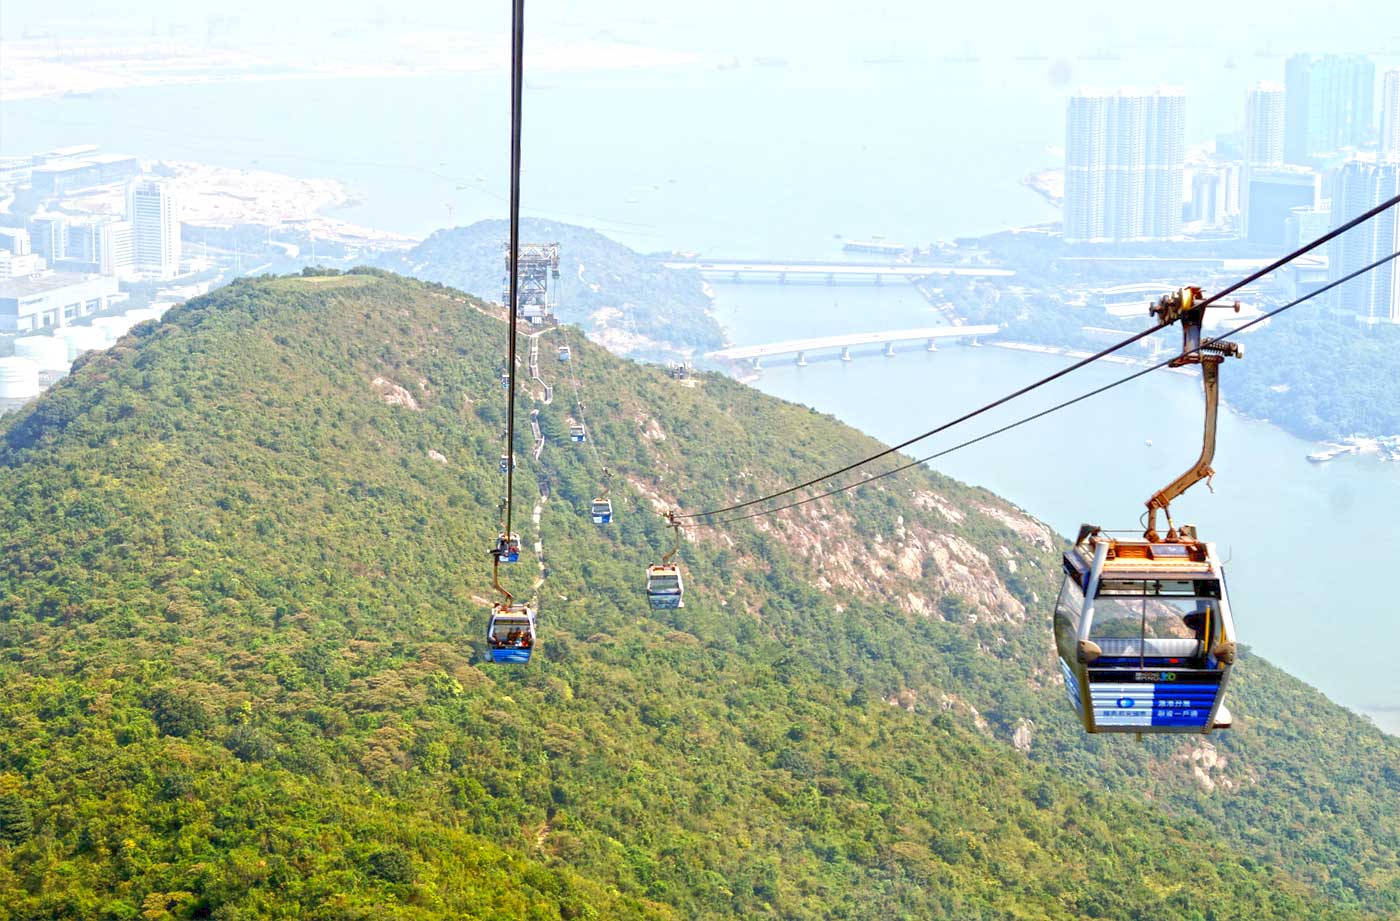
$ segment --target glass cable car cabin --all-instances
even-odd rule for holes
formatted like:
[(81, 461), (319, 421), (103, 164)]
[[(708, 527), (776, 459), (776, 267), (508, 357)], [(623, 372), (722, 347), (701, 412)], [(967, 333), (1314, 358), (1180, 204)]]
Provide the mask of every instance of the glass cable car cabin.
[(569, 345), (562, 345), (558, 347), (557, 355), (560, 362), (567, 362), (571, 360), (571, 353)]
[(590, 507), (590, 512), (593, 523), (598, 524), (607, 524), (611, 523), (613, 511), (610, 498), (600, 497), (593, 500)]
[(1229, 727), (1231, 717), (1222, 700), (1235, 657), (1236, 641), (1223, 570), (1213, 544), (1196, 540), (1194, 530), (1186, 527), (1174, 542), (1111, 539), (1087, 524), (1074, 547), (1063, 555), (1064, 581), (1053, 615), (1056, 649), (1070, 699), (1087, 732), (1202, 733)]
[(492, 661), (498, 663), (528, 663), (535, 645), (536, 637), (536, 621), (535, 612), (528, 605), (508, 603), (494, 605), (487, 633), (487, 644)]
[(648, 566), (646, 587), (650, 605), (653, 609), (676, 608), (684, 608), (683, 593), (683, 585), (679, 563), (662, 563)]
[(498, 538), (498, 550), (497, 557), (503, 563), (519, 563), (521, 543), (518, 533), (505, 534), (503, 531)]
[(681, 534), (677, 511), (673, 510), (667, 513), (666, 517), (673, 534), (673, 543), (671, 549), (663, 555), (660, 562), (647, 567), (646, 588), (650, 606), (654, 609), (684, 607), (683, 596), (683, 582), (679, 563), (676, 559), (680, 549)]
[(499, 469), (502, 474), (506, 473), (515, 466), (515, 461), (513, 455), (501, 455), (499, 462)]
[(576, 422), (569, 424), (570, 440), (575, 443), (584, 443), (587, 439), (586, 427), (581, 423)]

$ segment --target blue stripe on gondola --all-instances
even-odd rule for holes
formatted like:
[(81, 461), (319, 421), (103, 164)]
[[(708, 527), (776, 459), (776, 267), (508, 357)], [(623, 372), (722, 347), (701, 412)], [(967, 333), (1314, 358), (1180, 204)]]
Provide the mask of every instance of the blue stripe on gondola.
[(1107, 682), (1092, 683), (1090, 689), (1096, 724), (1104, 727), (1117, 726), (1122, 727), (1205, 728), (1219, 691), (1218, 683), (1189, 683), (1172, 681), (1152, 684), (1145, 683)]
[(1059, 660), (1065, 684), (1065, 688), (1076, 711), (1082, 718), (1083, 712), (1083, 706), (1080, 696), (1080, 688), (1078, 679), (1062, 656)]
[(529, 662), (532, 650), (528, 648), (491, 648), (492, 661), (498, 663), (510, 663), (521, 664)]
[(651, 607), (660, 609), (667, 608), (678, 608), (681, 606), (682, 596), (678, 594), (653, 594), (649, 596)]

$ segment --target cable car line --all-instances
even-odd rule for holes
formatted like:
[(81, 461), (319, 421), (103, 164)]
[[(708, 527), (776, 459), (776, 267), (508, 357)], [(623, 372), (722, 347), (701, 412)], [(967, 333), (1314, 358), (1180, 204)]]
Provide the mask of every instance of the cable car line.
[(515, 418), (517, 363), (517, 332), (519, 289), (519, 244), (524, 22), (524, 0), (513, 0), (512, 12), (511, 124), (509, 245), (510, 249), (510, 271), (508, 305), (508, 335), (506, 452), (500, 464), (507, 480), (502, 517), (504, 530), (492, 552), (492, 587), (504, 599), (493, 605), (486, 636), (490, 660), (499, 663), (528, 663), (535, 645), (536, 633), (536, 611), (528, 604), (516, 604), (513, 596), (500, 582), (501, 562), (517, 562), (519, 555), (519, 538), (512, 531)]
[[(919, 459), (907, 462), (897, 467), (833, 489), (774, 508), (714, 521), (692, 523), (690, 527), (716, 527), (741, 521), (756, 519), (811, 503), (905, 471), (971, 446), (1086, 400), (1151, 373), (1200, 351), (1207, 343), (1194, 349), (1187, 350), (1107, 384), (1008, 424)], [(1223, 342), (1248, 329), (1352, 280), (1400, 257), (1397, 251), (1297, 299), (1261, 315), (1209, 342)]]
[[(842, 467), (793, 486), (753, 499), (706, 511), (675, 515), (683, 519), (705, 519), (750, 507), (788, 495), (871, 463), (992, 410), (1116, 352), (1159, 331), (1169, 325), (1170, 320), (1165, 318), (1159, 323), (1014, 391), (925, 432)], [(1399, 194), (1342, 224), (1318, 238), (1198, 303), (1197, 307), (1202, 309), (1212, 307), (1216, 301), (1272, 272), (1399, 203)]]
[(512, 22), (511, 127), (510, 152), (509, 239), (511, 258), (511, 272), (509, 282), (508, 329), (508, 356), (507, 373), (509, 377), (507, 412), (507, 483), (504, 519), (507, 535), (511, 532), (513, 506), (514, 432), (516, 395), (518, 298), (519, 294), (518, 264), (519, 250), (520, 198), (523, 66), (523, 28), (524, 0), (514, 0)]
[[(561, 360), (570, 366), (568, 372), (575, 399), (575, 407), (583, 443), (587, 444), (600, 473), (601, 492), (593, 498), (589, 506), (589, 514), (594, 524), (611, 524), (613, 516), (613, 505), (610, 495), (611, 473), (608, 467), (604, 464), (595, 439), (589, 429), (584, 406), (581, 397), (581, 387), (574, 365), (576, 359), (565, 327), (561, 325), (559, 329), (564, 342), (561, 351)], [(571, 430), (571, 439), (574, 434)]]

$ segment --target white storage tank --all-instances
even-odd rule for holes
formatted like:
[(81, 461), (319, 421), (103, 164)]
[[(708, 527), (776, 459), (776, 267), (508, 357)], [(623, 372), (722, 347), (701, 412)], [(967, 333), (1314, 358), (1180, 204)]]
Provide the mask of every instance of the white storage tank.
[(100, 317), (92, 321), (92, 327), (100, 331), (106, 338), (107, 343), (114, 343), (125, 335), (136, 323), (124, 316), (115, 316), (113, 317)]
[(14, 352), (16, 357), (26, 358), (34, 361), (41, 371), (66, 371), (71, 367), (68, 343), (51, 336), (31, 336), (15, 339), (14, 344)]
[(0, 399), (26, 399), (39, 395), (39, 368), (37, 363), (27, 358), (11, 356), (0, 358)]
[(67, 344), (70, 359), (75, 359), (82, 353), (86, 351), (105, 349), (109, 343), (103, 331), (90, 326), (69, 326), (58, 329), (54, 335)]

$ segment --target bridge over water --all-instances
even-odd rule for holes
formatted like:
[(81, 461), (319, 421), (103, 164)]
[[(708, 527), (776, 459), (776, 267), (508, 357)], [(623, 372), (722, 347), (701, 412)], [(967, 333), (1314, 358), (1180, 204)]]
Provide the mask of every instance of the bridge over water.
[(839, 349), (841, 360), (851, 361), (851, 348), (883, 344), (885, 356), (893, 356), (895, 343), (914, 341), (926, 341), (928, 351), (935, 351), (938, 339), (952, 339), (995, 335), (1000, 329), (995, 325), (966, 325), (918, 328), (859, 333), (791, 340), (757, 345), (734, 347), (707, 353), (706, 357), (724, 360), (750, 360), (756, 369), (761, 367), (762, 359), (785, 355), (795, 355), (797, 365), (805, 365), (807, 353)]
[(998, 277), (1002, 278), (1014, 276), (1014, 271), (1009, 269), (956, 264), (940, 265), (887, 262), (725, 260), (679, 260), (662, 262), (666, 268), (698, 271), (707, 276), (738, 282), (745, 280), (786, 282), (791, 281), (822, 282), (833, 284), (839, 282), (880, 285), (885, 278), (917, 279), (933, 276)]

